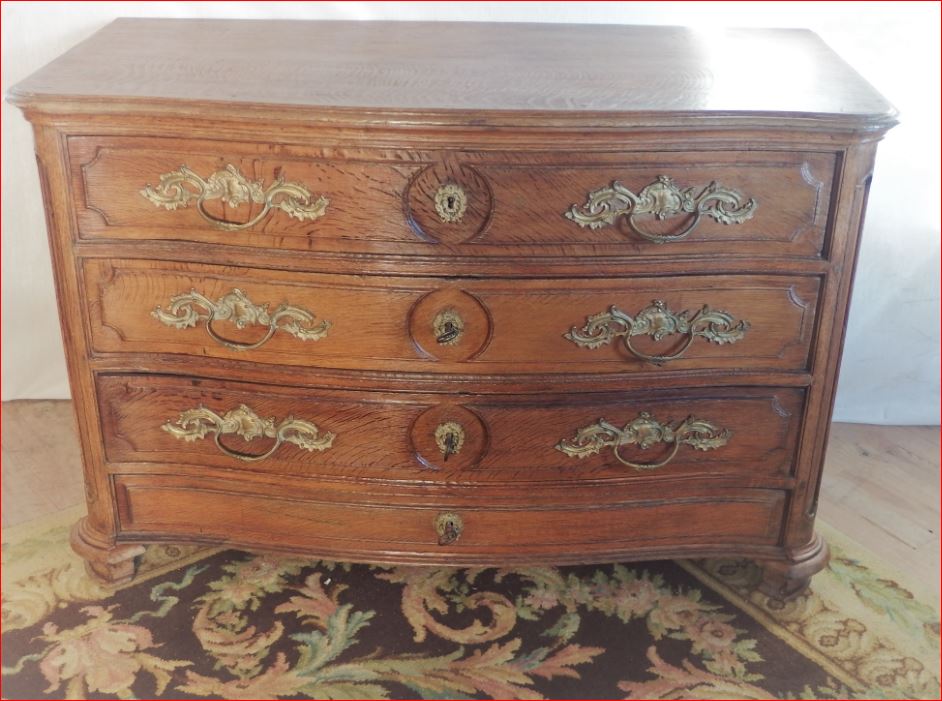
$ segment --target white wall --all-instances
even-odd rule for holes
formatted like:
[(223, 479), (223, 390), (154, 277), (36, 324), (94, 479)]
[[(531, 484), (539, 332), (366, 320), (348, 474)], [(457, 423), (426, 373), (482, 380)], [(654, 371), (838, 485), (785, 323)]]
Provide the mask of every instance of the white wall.
[[(723, 3), (593, 2), (493, 3), (432, 2), (410, 3), (208, 3), (162, 2), (38, 3), (3, 3), (2, 9), (2, 91), (118, 16), (540, 21), (728, 26), (805, 27), (817, 32), (900, 109), (902, 123), (885, 139), (878, 156), (856, 282), (836, 412), (837, 420), (883, 423), (939, 423), (939, 265), (940, 249), (939, 40), (940, 10), (938, 3)], [(28, 125), (15, 108), (4, 103), (2, 138), (2, 399), (68, 397), (37, 176)]]

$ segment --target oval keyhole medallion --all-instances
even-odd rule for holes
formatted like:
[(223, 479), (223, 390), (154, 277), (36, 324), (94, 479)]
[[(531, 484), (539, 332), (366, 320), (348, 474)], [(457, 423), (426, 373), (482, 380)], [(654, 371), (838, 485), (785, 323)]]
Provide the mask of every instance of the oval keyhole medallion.
[(469, 293), (453, 288), (432, 291), (420, 298), (410, 311), (408, 323), (409, 332), (419, 353), (429, 358), (449, 362), (462, 362), (472, 359), (483, 352), (491, 336), (491, 323), (489, 314), (481, 302)]
[(426, 241), (456, 245), (469, 243), (483, 235), (489, 223), (493, 207), (493, 199), (490, 186), (484, 177), (471, 164), (460, 163), (448, 157), (445, 161), (429, 165), (412, 178), (405, 193), (405, 210), (411, 226), (417, 235)]
[(425, 468), (452, 471), (471, 469), (480, 462), (487, 450), (489, 442), (487, 428), (480, 416), (463, 406), (448, 404), (441, 404), (430, 407), (417, 416), (410, 430), (411, 442), (417, 462)]

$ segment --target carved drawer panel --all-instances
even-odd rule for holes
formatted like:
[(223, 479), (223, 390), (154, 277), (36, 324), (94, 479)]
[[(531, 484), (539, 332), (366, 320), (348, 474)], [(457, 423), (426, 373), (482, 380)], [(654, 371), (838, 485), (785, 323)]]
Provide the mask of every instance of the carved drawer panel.
[(463, 374), (616, 373), (680, 372), (699, 368), (797, 370), (807, 369), (819, 287), (818, 277), (745, 275), (573, 280), (489, 280), (354, 276), (279, 272), (195, 264), (133, 260), (89, 260), (84, 261), (92, 345), (97, 353), (161, 353), (313, 367)]
[(817, 257), (822, 251), (836, 161), (834, 153), (770, 151), (718, 151), (599, 153), (494, 152), (325, 148), (272, 144), (139, 138), (73, 137), (68, 141), (79, 234), (83, 238), (177, 239), (262, 248), (390, 254), (509, 256), (747, 255), (751, 254)]
[(726, 492), (690, 495), (672, 500), (653, 499), (591, 507), (564, 502), (534, 508), (523, 503), (496, 509), (481, 503), (462, 504), (466, 499), (429, 496), (413, 505), (380, 506), (359, 502), (349, 493), (344, 501), (334, 501), (322, 495), (308, 499), (299, 496), (259, 494), (264, 489), (226, 480), (171, 476), (118, 475), (115, 481), (121, 538), (195, 536), (192, 523), (200, 523), (200, 538), (279, 547), (312, 550), (328, 557), (341, 552), (345, 559), (376, 561), (451, 561), (456, 563), (531, 562), (543, 558), (554, 563), (590, 561), (630, 550), (636, 558), (645, 546), (678, 552), (715, 550), (725, 543), (746, 546), (773, 545), (780, 531), (785, 495), (782, 491), (733, 489)]
[(753, 388), (658, 390), (578, 395), (502, 396), (491, 398), (277, 387), (170, 376), (104, 375), (97, 380), (107, 460), (120, 472), (134, 465), (164, 472), (180, 465), (199, 466), (198, 471), (221, 470), (358, 480), (370, 479), (438, 483), (679, 479), (701, 481), (726, 480), (738, 485), (785, 486), (790, 482), (805, 390), (792, 388)]

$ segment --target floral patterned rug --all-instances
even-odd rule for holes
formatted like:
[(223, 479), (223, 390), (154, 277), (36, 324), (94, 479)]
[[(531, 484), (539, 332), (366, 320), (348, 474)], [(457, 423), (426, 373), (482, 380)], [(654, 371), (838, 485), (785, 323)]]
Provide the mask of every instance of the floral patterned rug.
[(3, 533), (2, 698), (306, 698), (329, 699), (442, 698), (742, 698), (939, 698), (939, 618), (932, 598), (917, 596), (858, 546), (823, 526), (834, 556), (829, 569), (815, 577), (811, 593), (784, 604), (754, 590), (760, 571), (750, 562), (723, 560), (637, 563), (576, 567), (509, 569), (463, 569), (352, 565), (280, 555), (165, 545), (148, 547), (138, 579), (117, 591), (94, 584), (67, 545), (68, 527), (81, 513), (75, 509), (47, 522), (9, 529)]

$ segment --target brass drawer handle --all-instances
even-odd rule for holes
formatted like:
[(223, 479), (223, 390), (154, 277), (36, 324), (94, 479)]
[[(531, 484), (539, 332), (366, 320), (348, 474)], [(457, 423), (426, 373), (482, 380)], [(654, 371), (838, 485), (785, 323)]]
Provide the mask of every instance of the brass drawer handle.
[[(315, 315), (307, 310), (286, 304), (280, 304), (272, 313), (268, 309), (269, 304), (255, 305), (242, 290), (235, 288), (215, 302), (194, 290), (172, 297), (167, 311), (158, 306), (153, 310), (152, 315), (165, 325), (179, 329), (194, 327), (201, 321), (205, 321), (205, 327), (209, 336), (220, 345), (236, 350), (250, 350), (258, 348), (270, 340), (276, 331), (282, 330), (303, 341), (320, 339), (326, 336), (331, 326), (330, 322), (325, 320), (315, 325)], [(217, 334), (213, 328), (213, 322), (219, 320), (231, 321), (240, 329), (250, 326), (268, 326), (267, 331), (263, 338), (254, 343), (245, 343), (229, 340)]]
[[(697, 450), (712, 450), (726, 445), (732, 434), (728, 429), (721, 429), (706, 421), (691, 416), (676, 425), (658, 422), (647, 412), (641, 412), (637, 418), (620, 429), (604, 419), (578, 430), (573, 439), (563, 439), (554, 447), (568, 456), (580, 458), (600, 453), (603, 448), (612, 447), (615, 458), (622, 464), (637, 470), (653, 470), (668, 464), (676, 455), (681, 445), (688, 445)], [(636, 445), (643, 450), (660, 443), (674, 445), (666, 459), (653, 463), (634, 463), (623, 458), (618, 451), (625, 445)]]
[[(286, 182), (281, 175), (265, 189), (261, 180), (253, 181), (245, 177), (235, 165), (229, 164), (224, 169), (215, 172), (205, 179), (186, 166), (161, 175), (158, 186), (146, 185), (139, 193), (157, 206), (170, 210), (188, 207), (191, 201), (196, 200), (197, 211), (208, 222), (220, 230), (237, 231), (250, 228), (261, 221), (274, 209), (279, 209), (293, 218), (303, 221), (317, 219), (325, 214), (329, 201), (324, 195), (314, 199), (313, 193), (300, 183)], [(205, 202), (220, 199), (230, 208), (248, 203), (263, 204), (262, 210), (247, 222), (235, 222), (215, 217), (206, 210)]]
[(438, 536), (438, 544), (442, 546), (450, 544), (458, 540), (464, 528), (463, 520), (458, 514), (445, 512), (438, 515), (434, 522), (435, 530)]
[[(707, 304), (691, 316), (688, 310), (675, 314), (660, 300), (653, 300), (651, 304), (633, 317), (613, 306), (607, 311), (589, 317), (581, 329), (574, 327), (563, 336), (582, 348), (596, 349), (621, 337), (624, 347), (637, 358), (657, 364), (681, 358), (695, 339), (699, 336), (715, 344), (730, 344), (742, 339), (749, 328), (749, 322), (744, 320), (736, 322), (733, 316), (724, 311), (712, 310)], [(633, 347), (631, 340), (632, 336), (647, 335), (657, 342), (673, 334), (684, 334), (688, 337), (679, 351), (669, 355), (649, 355)]]
[[(251, 409), (243, 404), (221, 416), (202, 406), (182, 412), (175, 424), (168, 421), (161, 428), (176, 438), (189, 442), (205, 438), (208, 433), (212, 433), (217, 448), (226, 455), (248, 463), (268, 459), (285, 441), (310, 452), (327, 450), (331, 446), (335, 436), (328, 432), (322, 434), (316, 425), (290, 416), (277, 423), (274, 418), (261, 418)], [(274, 445), (264, 453), (255, 455), (232, 450), (223, 445), (219, 439), (224, 435), (238, 435), (247, 442), (262, 437), (275, 439)]]
[[(589, 193), (586, 203), (580, 206), (574, 204), (564, 215), (581, 227), (595, 229), (614, 224), (619, 216), (625, 216), (629, 227), (635, 234), (655, 243), (662, 243), (683, 239), (697, 227), (704, 214), (723, 224), (739, 224), (751, 218), (757, 206), (756, 200), (751, 198), (744, 202), (744, 195), (736, 190), (722, 187), (713, 181), (697, 195), (695, 186), (682, 190), (676, 186), (672, 178), (665, 175), (659, 175), (656, 181), (644, 187), (637, 195), (616, 180), (611, 185)], [(674, 234), (656, 234), (643, 231), (636, 224), (635, 217), (639, 215), (652, 215), (660, 220), (683, 214), (693, 214), (693, 219), (681, 232)]]

